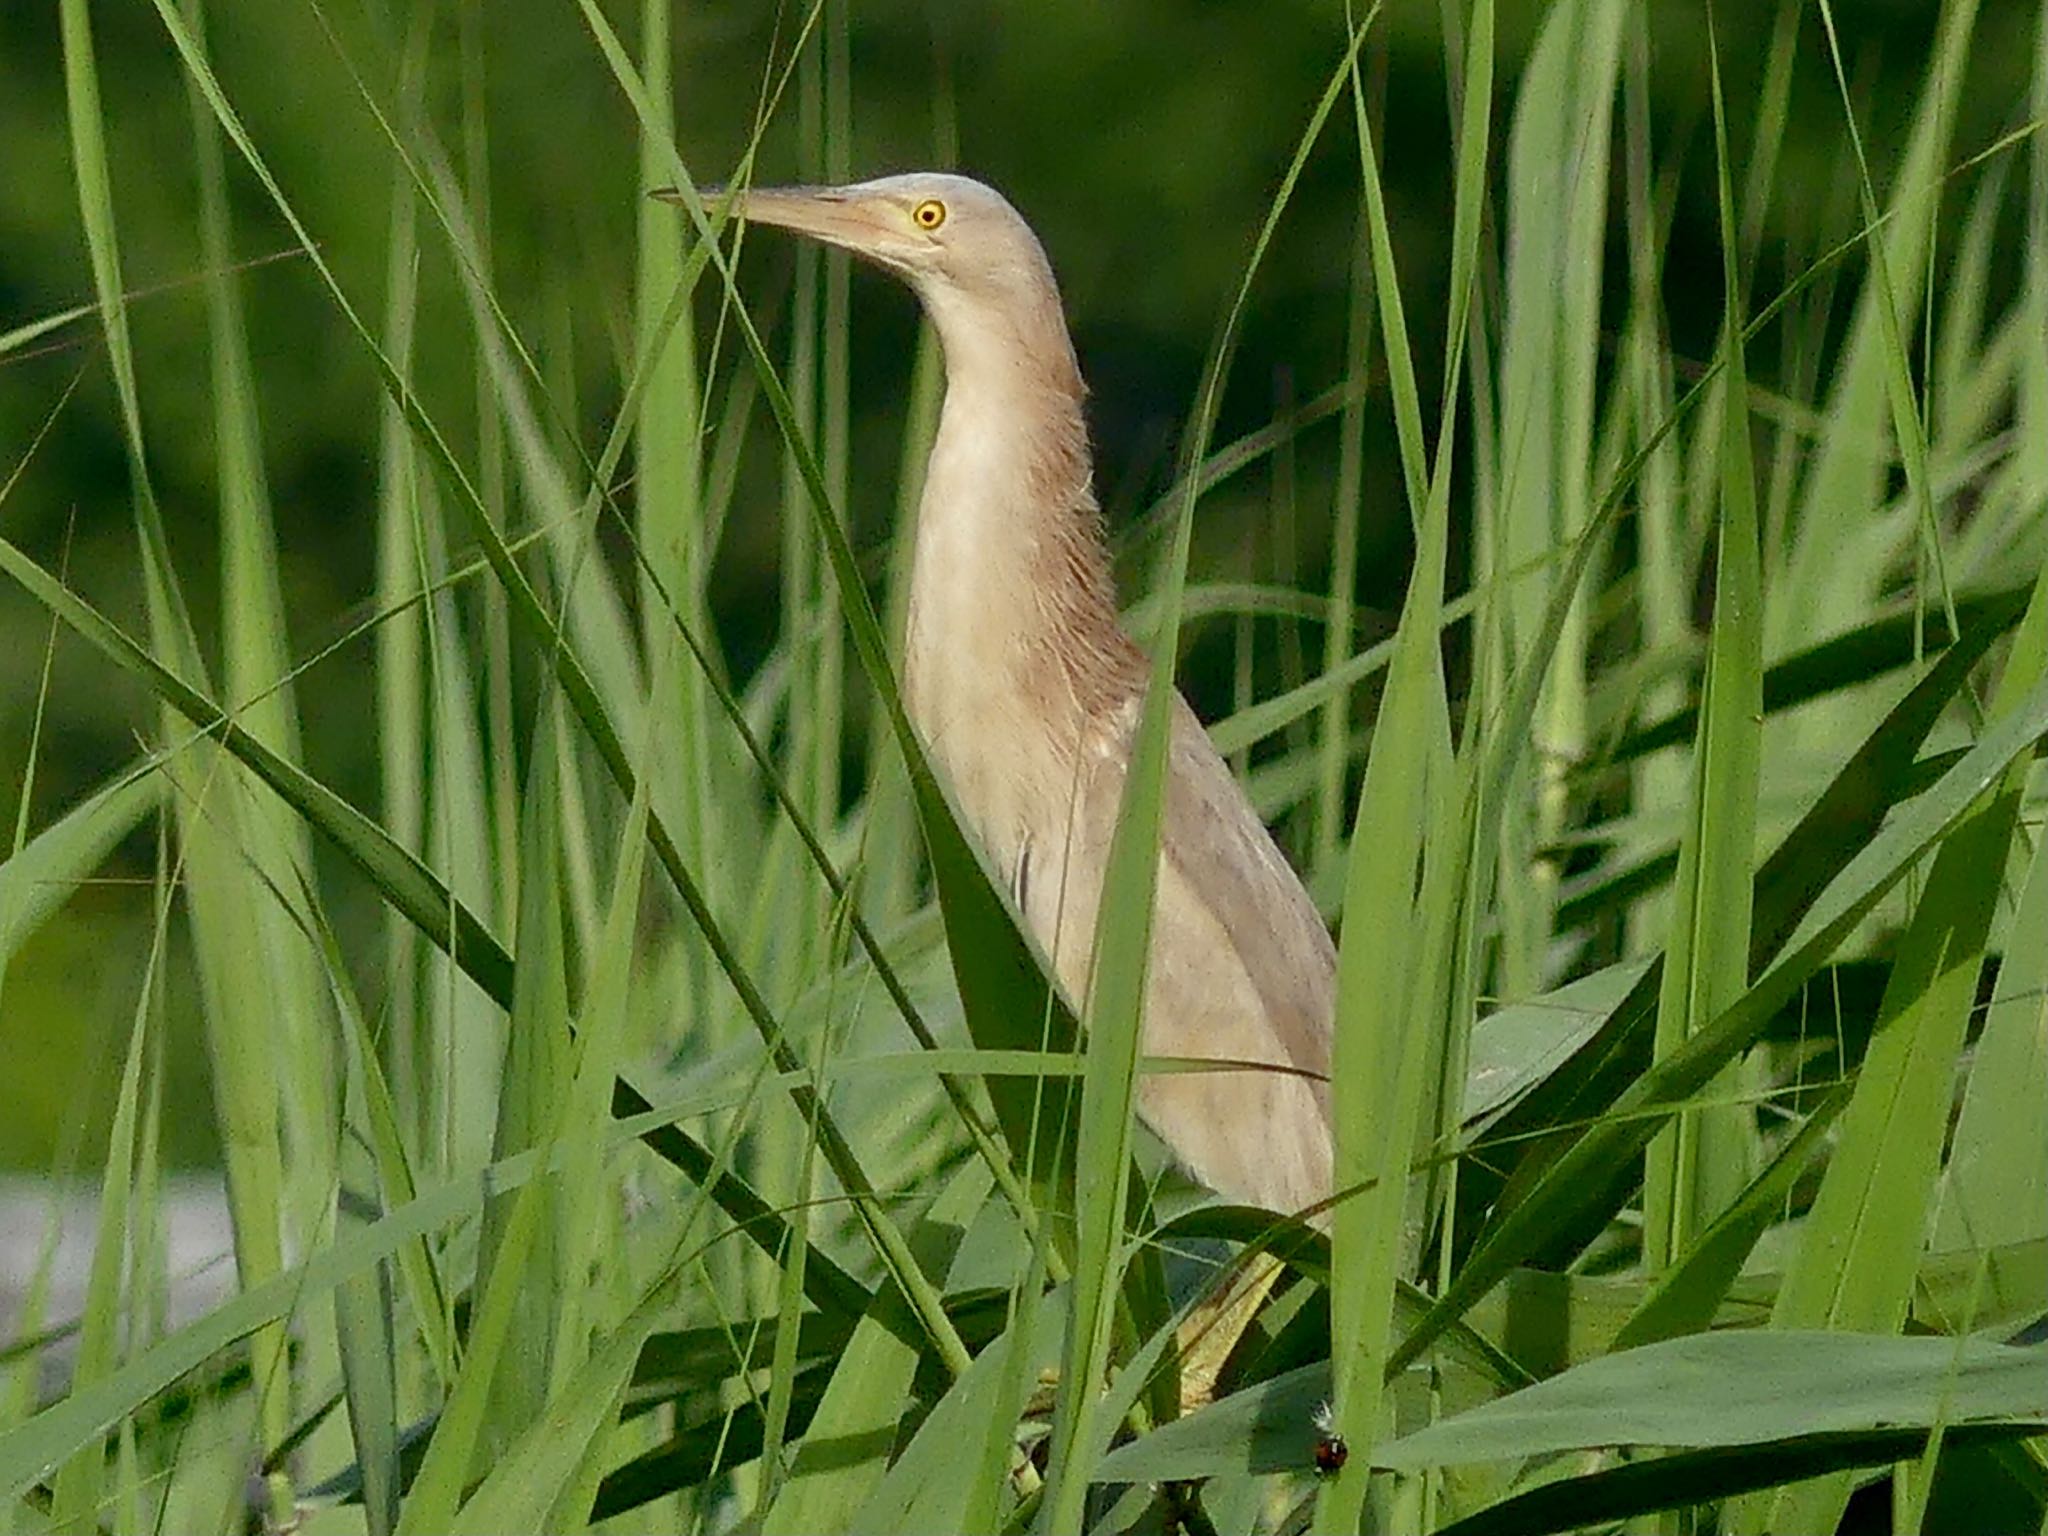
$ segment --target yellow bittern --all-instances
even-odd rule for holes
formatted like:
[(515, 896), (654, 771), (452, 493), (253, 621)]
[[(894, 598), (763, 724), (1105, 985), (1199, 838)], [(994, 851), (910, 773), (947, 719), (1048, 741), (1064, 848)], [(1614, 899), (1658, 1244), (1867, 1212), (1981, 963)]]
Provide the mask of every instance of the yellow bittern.
[[(919, 505), (904, 674), (909, 713), (972, 831), (1001, 873), (1070, 1000), (1086, 998), (1099, 896), (1149, 664), (1119, 624), (1083, 415), (1084, 388), (1051, 266), (1034, 232), (1003, 195), (956, 174), (905, 174), (845, 186), (751, 189), (735, 195), (741, 216), (837, 245), (894, 273), (914, 288), (943, 345), (947, 388)], [(1144, 1020), (1147, 1053), (1284, 1068), (1145, 1075), (1138, 1090), (1140, 1114), (1195, 1176), (1226, 1197), (1292, 1213), (1329, 1196), (1332, 1164), (1328, 1085), (1335, 951), (1318, 913), (1186, 703), (1176, 694)]]

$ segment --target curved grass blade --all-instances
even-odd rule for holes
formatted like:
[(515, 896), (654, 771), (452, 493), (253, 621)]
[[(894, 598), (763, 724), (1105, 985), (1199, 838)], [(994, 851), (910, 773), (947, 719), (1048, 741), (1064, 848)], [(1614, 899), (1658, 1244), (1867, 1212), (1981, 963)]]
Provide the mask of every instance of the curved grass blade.
[[(1480, 753), (1475, 746), (1454, 764), (1441, 642), (1459, 377), (1479, 234), (1477, 210), (1489, 152), (1493, 6), (1483, 2), (1475, 11), (1466, 60), (1473, 83), (1459, 131), (1456, 269), (1442, 420), (1433, 464), (1426, 471), (1407, 331), (1377, 160), (1357, 78), (1352, 76), (1366, 214), (1418, 547), (1363, 779), (1348, 855), (1331, 1064), (1335, 1186), (1348, 1192), (1331, 1216), (1332, 1385), (1336, 1426), (1365, 1453), (1381, 1431), (1384, 1364), (1396, 1324), (1398, 1284), (1419, 1250), (1408, 1187), (1418, 1147), (1434, 1139), (1435, 1107), (1425, 1108), (1442, 1083), (1446, 1062), (1463, 1060), (1464, 1034), (1448, 1018), (1455, 956), (1466, 949), (1469, 917), (1461, 912), (1481, 810)], [(1320, 1523), (1345, 1531), (1358, 1525), (1370, 1477), (1370, 1454), (1362, 1454), (1325, 1486), (1316, 1504)]]
[[(1741, 338), (1743, 299), (1717, 41), (1710, 24), (1709, 45), (1723, 265), (1720, 515), (1716, 532), (1716, 590), (1694, 759), (1658, 1001), (1653, 1050), (1660, 1059), (1740, 995), (1749, 978), (1755, 836), (1762, 743), (1762, 584), (1746, 364)], [(1643, 1250), (1645, 1268), (1655, 1274), (1675, 1263), (1690, 1246), (1694, 1232), (1717, 1218), (1748, 1184), (1756, 1152), (1753, 1115), (1740, 1104), (1721, 1104), (1682, 1113), (1649, 1147), (1645, 1174)], [(1736, 1062), (1720, 1081), (1724, 1099), (1737, 1094)]]

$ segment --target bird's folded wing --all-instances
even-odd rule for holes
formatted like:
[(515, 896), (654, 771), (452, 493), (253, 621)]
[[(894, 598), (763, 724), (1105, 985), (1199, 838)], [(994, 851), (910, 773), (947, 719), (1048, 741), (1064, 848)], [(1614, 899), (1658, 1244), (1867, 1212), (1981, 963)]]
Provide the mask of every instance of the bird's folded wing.
[(1328, 1075), (1336, 953), (1318, 911), (1191, 710), (1176, 697), (1167, 798), (1162, 825), (1162, 858), (1174, 884), (1213, 918), (1263, 1006), (1267, 1032), (1289, 1062), (1313, 1073)]

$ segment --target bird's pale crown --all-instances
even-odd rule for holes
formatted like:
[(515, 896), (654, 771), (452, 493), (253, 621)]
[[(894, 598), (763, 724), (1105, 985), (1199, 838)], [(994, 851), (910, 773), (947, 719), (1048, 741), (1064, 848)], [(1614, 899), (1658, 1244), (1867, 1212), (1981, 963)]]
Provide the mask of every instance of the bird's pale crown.
[(901, 276), (937, 313), (960, 299), (994, 311), (1032, 310), (1058, 294), (1049, 261), (1031, 227), (1001, 193), (972, 178), (944, 173), (920, 172), (883, 177), (848, 185), (742, 189), (735, 194), (734, 210), (748, 221), (783, 228), (844, 248)]

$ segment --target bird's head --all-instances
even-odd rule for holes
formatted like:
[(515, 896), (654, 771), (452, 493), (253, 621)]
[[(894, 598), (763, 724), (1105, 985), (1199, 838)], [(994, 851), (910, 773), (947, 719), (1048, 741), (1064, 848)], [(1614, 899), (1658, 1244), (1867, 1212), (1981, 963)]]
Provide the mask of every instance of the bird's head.
[[(1033, 315), (1049, 302), (1057, 314), (1057, 288), (1044, 251), (1028, 224), (999, 192), (971, 178), (944, 173), (910, 173), (836, 187), (749, 188), (737, 194), (735, 210), (748, 221), (784, 228), (845, 249), (898, 274), (914, 288), (943, 325), (952, 313)], [(656, 197), (680, 202), (674, 192), (657, 192)]]

